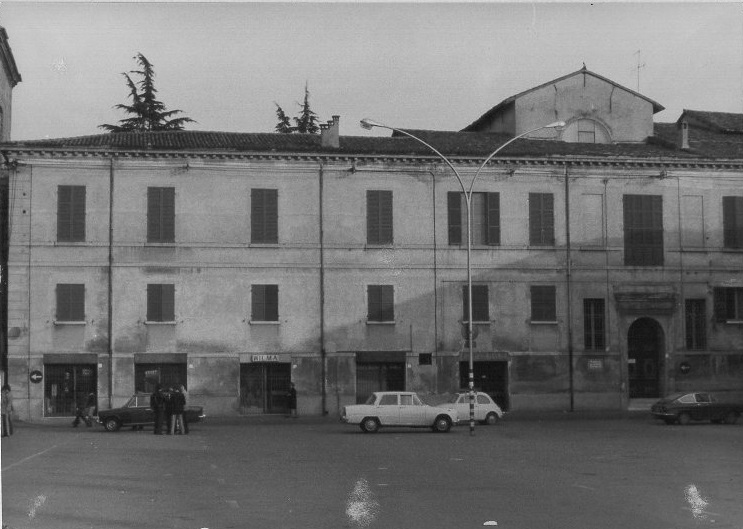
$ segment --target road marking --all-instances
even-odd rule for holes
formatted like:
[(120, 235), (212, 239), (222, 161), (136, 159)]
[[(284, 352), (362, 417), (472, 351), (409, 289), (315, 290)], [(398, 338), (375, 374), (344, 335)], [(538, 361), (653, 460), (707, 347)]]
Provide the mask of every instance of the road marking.
[(5, 471), (9, 469), (22, 464), (25, 462), (43, 454), (59, 446), (60, 445), (53, 445), (53, 446), (27, 457), (9, 465), (2, 468), (2, 471)]

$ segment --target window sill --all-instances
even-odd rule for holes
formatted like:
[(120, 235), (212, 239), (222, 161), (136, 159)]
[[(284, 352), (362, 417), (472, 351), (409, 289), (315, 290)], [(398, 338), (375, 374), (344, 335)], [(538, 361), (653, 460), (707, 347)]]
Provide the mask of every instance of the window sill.
[(145, 241), (145, 246), (150, 247), (175, 247), (177, 242), (173, 241), (167, 242), (151, 241), (147, 241), (146, 243)]
[(276, 242), (252, 242), (252, 240), (249, 244), (249, 247), (254, 248), (262, 248), (260, 247), (272, 248), (279, 247), (279, 245), (278, 241)]
[(530, 324), (535, 325), (556, 325), (559, 323), (556, 321), (536, 321), (532, 320), (531, 322), (530, 320)]
[(260, 321), (250, 320), (249, 323), (251, 325), (278, 325), (281, 323), (278, 321)]
[(54, 243), (55, 246), (84, 246), (88, 244), (88, 241), (83, 240), (79, 241), (59, 241), (59, 240)]
[(390, 321), (373, 321), (367, 320), (366, 323), (368, 325), (395, 325), (396, 323), (394, 320)]
[[(472, 324), (475, 325), (490, 325), (492, 321), (488, 320), (479, 320), (477, 321), (473, 321)], [(464, 320), (461, 323), (464, 325), (468, 325), (470, 321)]]
[(53, 322), (55, 326), (83, 326), (87, 324), (87, 322), (85, 321), (70, 321), (56, 320)]
[(723, 323), (731, 325), (743, 325), (743, 320), (725, 320)]
[(147, 320), (143, 323), (146, 325), (176, 325), (176, 321), (153, 321)]
[(393, 247), (393, 242), (388, 242), (390, 243), (369, 243), (365, 244), (365, 249), (389, 249)]

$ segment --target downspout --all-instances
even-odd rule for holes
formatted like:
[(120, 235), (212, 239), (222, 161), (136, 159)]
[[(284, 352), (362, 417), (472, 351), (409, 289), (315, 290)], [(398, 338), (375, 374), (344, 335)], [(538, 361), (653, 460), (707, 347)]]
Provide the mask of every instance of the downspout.
[[(321, 398), (322, 416), (328, 415), (327, 406), (326, 367), (327, 359), (325, 337), (325, 287), (324, 242), (323, 206), (324, 192), (324, 167), (321, 161), (319, 168), (319, 231), (320, 285), (320, 329), (321, 375)], [(336, 387), (338, 382), (336, 378)]]
[(113, 308), (113, 263), (114, 259), (113, 248), (113, 220), (114, 216), (113, 212), (114, 200), (114, 156), (110, 157), (109, 186), (109, 226), (108, 249), (108, 325), (107, 334), (108, 332), (108, 341), (107, 345), (108, 351), (108, 403), (109, 409), (113, 408)]
[(433, 287), (434, 299), (434, 357), (436, 358), (434, 368), (434, 389), (437, 394), (439, 387), (438, 366), (438, 345), (439, 341), (438, 332), (438, 312), (439, 308), (438, 303), (438, 283), (437, 248), (436, 199), (436, 179), (434, 171), (431, 169), (429, 173), (432, 179), (432, 195), (433, 229), (433, 275), (434, 283)]
[(0, 231), (0, 272), (1, 276), (0, 281), (0, 313), (1, 317), (0, 326), (0, 345), (1, 363), (0, 368), (3, 374), (3, 378), (0, 383), (4, 384), (8, 383), (8, 271), (10, 231), (10, 173), (11, 169), (8, 157), (4, 151), (0, 151), (4, 161), (2, 169), (4, 174), (0, 177), (0, 195), (3, 201), (0, 205)]
[[(683, 264), (684, 250), (682, 228), (682, 197), (680, 187), (680, 176), (676, 176), (677, 184), (677, 197), (679, 248), (679, 294), (680, 300), (679, 302), (680, 326), (682, 330), (682, 336), (686, 336), (685, 300), (684, 283), (684, 262)], [(668, 382), (668, 367), (666, 361), (668, 354), (668, 344), (665, 344), (665, 348), (663, 360), (663, 388), (660, 388), (664, 395), (669, 393)], [(677, 345), (673, 343), (674, 353), (677, 349)], [(686, 344), (684, 342), (681, 346), (685, 348)], [(674, 387), (675, 385), (675, 377), (674, 379)], [(675, 387), (671, 389), (675, 391)]]
[(566, 279), (567, 301), (567, 322), (569, 374), (570, 412), (574, 411), (574, 394), (573, 335), (572, 328), (573, 324), (572, 317), (572, 295), (571, 297), (572, 283), (571, 246), (570, 231), (569, 187), (569, 178), (568, 165), (566, 164), (564, 168), (565, 194), (565, 215), (566, 237)]

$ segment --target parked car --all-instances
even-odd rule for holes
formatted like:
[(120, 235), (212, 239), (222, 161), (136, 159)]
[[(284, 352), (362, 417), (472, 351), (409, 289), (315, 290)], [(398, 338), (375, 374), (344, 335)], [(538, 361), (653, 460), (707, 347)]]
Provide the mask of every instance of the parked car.
[[(483, 424), (492, 425), (496, 424), (503, 417), (504, 413), (488, 394), (480, 392), (476, 392), (474, 402), (474, 412), (475, 420)], [(470, 417), (470, 406), (469, 391), (463, 390), (453, 395), (448, 402), (438, 405), (440, 407), (456, 409), (459, 422), (468, 422)]]
[(424, 404), (414, 392), (391, 392), (376, 392), (371, 395), (364, 404), (345, 406), (342, 411), (341, 421), (351, 424), (357, 424), (365, 432), (369, 433), (378, 431), (382, 427), (429, 427), (435, 432), (448, 432), (453, 424), (457, 423), (457, 413), (455, 409), (434, 407)]
[[(150, 393), (137, 393), (131, 397), (124, 406), (107, 410), (99, 410), (98, 415), (98, 422), (103, 425), (106, 430), (113, 432), (117, 431), (122, 427), (130, 426), (135, 427), (154, 426), (154, 412), (150, 406)], [(186, 422), (192, 423), (201, 421), (205, 416), (203, 406), (189, 406), (184, 409), (184, 418)]]
[(683, 426), (693, 421), (703, 421), (708, 420), (714, 423), (734, 424), (743, 411), (743, 404), (738, 404), (720, 401), (712, 394), (705, 392), (691, 392), (687, 393), (675, 393), (653, 404), (650, 411), (654, 417), (664, 420), (668, 425), (677, 422)]

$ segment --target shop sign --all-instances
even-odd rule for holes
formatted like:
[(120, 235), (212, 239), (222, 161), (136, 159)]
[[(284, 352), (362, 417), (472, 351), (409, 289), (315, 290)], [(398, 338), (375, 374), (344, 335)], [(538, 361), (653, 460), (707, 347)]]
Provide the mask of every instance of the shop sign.
[(257, 354), (255, 355), (251, 355), (251, 362), (279, 362), (279, 354)]
[(683, 362), (679, 365), (679, 369), (682, 374), (687, 374), (689, 373), (691, 369), (691, 365), (687, 362)]
[(37, 370), (32, 370), (29, 377), (32, 383), (39, 383), (43, 379), (43, 375), (41, 371)]
[(589, 370), (602, 370), (603, 368), (603, 360), (599, 359), (589, 359), (587, 365)]

